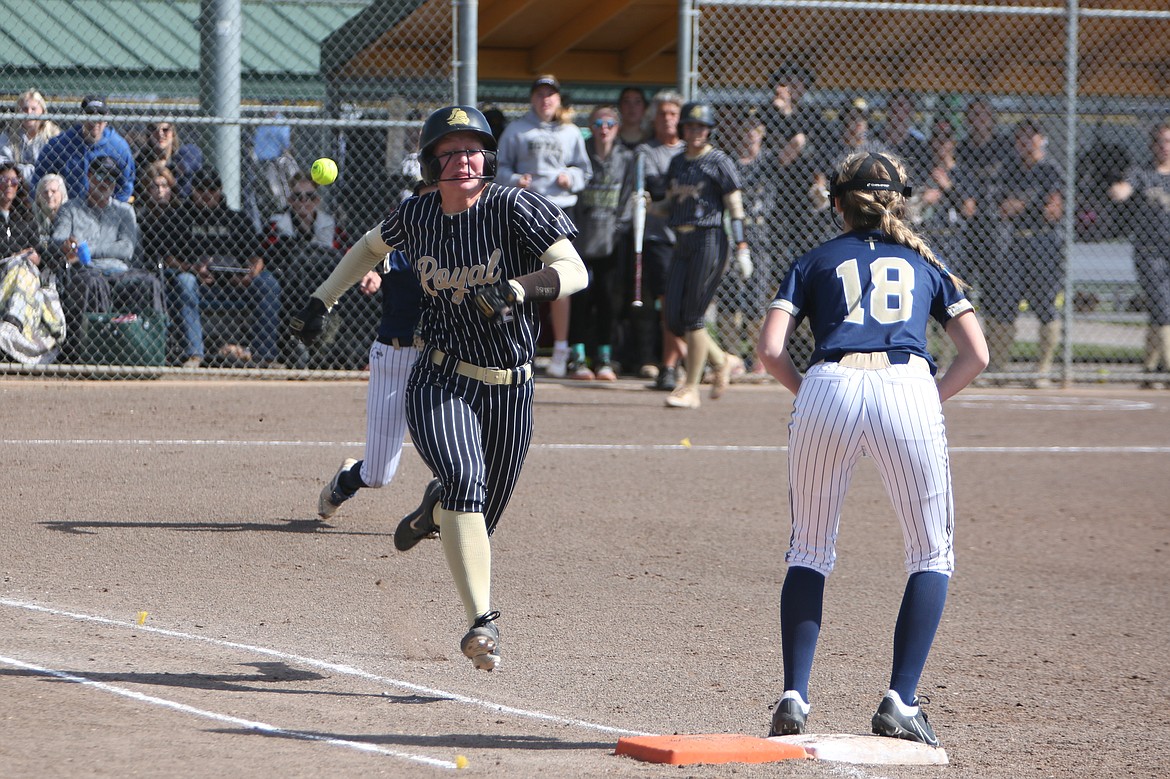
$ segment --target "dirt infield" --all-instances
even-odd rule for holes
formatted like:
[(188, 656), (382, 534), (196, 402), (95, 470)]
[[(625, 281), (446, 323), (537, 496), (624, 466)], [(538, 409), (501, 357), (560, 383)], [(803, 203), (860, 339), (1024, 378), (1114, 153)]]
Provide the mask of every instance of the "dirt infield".
[[(396, 554), (390, 538), (396, 519), (415, 505), (428, 474), (409, 447), (396, 481), (382, 492), (364, 491), (325, 526), (313, 521), (317, 491), (345, 456), (361, 456), (365, 386), (361, 383), (78, 382), (0, 379), (4, 454), (0, 621), (0, 777), (195, 777), (440, 776), (466, 757), (466, 775), (498, 777), (1013, 777), (1162, 776), (1170, 756), (1170, 610), (1170, 393), (1111, 388), (1042, 392), (969, 390), (947, 404), (958, 511), (958, 573), (922, 688), (951, 765), (944, 768), (852, 767), (811, 762), (677, 768), (643, 764), (611, 754), (619, 735), (639, 733), (764, 733), (781, 680), (777, 606), (788, 532), (785, 444), (791, 396), (774, 385), (740, 386), (697, 412), (664, 410), (662, 396), (625, 381), (605, 387), (543, 381), (538, 389), (535, 440), (523, 478), (493, 543), (504, 665), (494, 674), (475, 672), (457, 650), (463, 620), (437, 542)], [(814, 733), (863, 733), (887, 683), (890, 639), (903, 583), (900, 533), (874, 467), (863, 461), (846, 504), (838, 568), (827, 585), (825, 621), (812, 684)]]

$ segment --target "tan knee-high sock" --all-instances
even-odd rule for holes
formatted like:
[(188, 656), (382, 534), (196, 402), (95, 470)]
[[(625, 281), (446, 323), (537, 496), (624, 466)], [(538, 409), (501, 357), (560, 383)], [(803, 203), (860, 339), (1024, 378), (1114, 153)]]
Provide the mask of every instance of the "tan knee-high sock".
[(1059, 319), (1048, 323), (1042, 324), (1040, 328), (1038, 348), (1040, 353), (1037, 369), (1038, 374), (1048, 375), (1051, 371), (1060, 341), (1062, 325)]
[(686, 371), (686, 382), (688, 386), (697, 387), (701, 384), (710, 345), (710, 341), (704, 329), (686, 331), (685, 338), (687, 346)]
[(1170, 325), (1149, 325), (1146, 334), (1146, 347), (1144, 365), (1146, 371), (1151, 372), (1157, 371), (1160, 365), (1165, 369), (1170, 369)]
[(465, 608), (469, 627), (473, 624), (476, 618), (490, 610), (491, 560), (491, 549), (484, 516), (480, 513), (463, 513), (442, 509), (439, 513), (441, 530), (440, 537), (443, 550), (457, 590)]

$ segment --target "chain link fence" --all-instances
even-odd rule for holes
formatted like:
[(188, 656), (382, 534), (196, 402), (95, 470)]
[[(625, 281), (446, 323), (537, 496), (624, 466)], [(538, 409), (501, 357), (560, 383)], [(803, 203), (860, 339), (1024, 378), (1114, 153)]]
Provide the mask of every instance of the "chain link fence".
[[(3, 267), (0, 372), (43, 371), (83, 376), (164, 375), (351, 376), (362, 369), (380, 316), (380, 296), (351, 291), (339, 305), (334, 328), (311, 353), (286, 337), (284, 324), (349, 244), (376, 223), (417, 178), (416, 141), (422, 117), (452, 100), (456, 21), (450, 0), (381, 4), (363, 0), (143, 0), (115, 4), (98, 0), (0, 0), (13, 15), (0, 56), (0, 178), (18, 179), (10, 226), (27, 216), (31, 232), (9, 229)], [(725, 346), (753, 363), (753, 347), (766, 304), (793, 258), (838, 230), (823, 202), (824, 179), (849, 147), (880, 144), (908, 160), (915, 189), (910, 220), (971, 287), (993, 347), (989, 380), (1168, 380), (1170, 215), (1170, 128), (1170, 69), (1159, 53), (1170, 36), (1170, 13), (1142, 0), (1122, 11), (1105, 2), (1064, 3), (862, 2), (839, 0), (695, 0), (688, 90), (718, 108), (717, 144), (741, 160), (756, 273), (747, 282), (729, 274), (711, 312), (711, 325)], [(618, 90), (561, 72), (581, 126), (594, 104), (617, 102)], [(512, 120), (526, 112), (527, 84), (480, 84), (480, 93)], [(319, 188), (305, 175), (313, 159), (335, 158), (341, 171), (336, 183)], [(115, 204), (108, 210), (89, 204), (92, 186)], [(946, 338), (939, 332), (932, 349), (946, 363)], [(93, 159), (111, 156), (115, 169), (91, 170)], [(20, 257), (25, 248), (36, 248), (37, 264)]]
[[(909, 219), (946, 262), (969, 282), (990, 342), (992, 361), (985, 379), (1044, 385), (1054, 379), (1166, 381), (1170, 346), (1170, 124), (1170, 97), (1165, 62), (1137, 42), (1170, 36), (1170, 14), (1147, 3), (1147, 11), (1113, 11), (1114, 4), (1082, 2), (1070, 22), (1067, 3), (907, 3), (702, 0), (696, 4), (694, 95), (717, 106), (722, 120), (718, 144), (740, 159), (757, 273), (749, 282), (727, 277), (713, 319), (724, 344), (749, 359), (763, 308), (794, 258), (837, 230), (823, 196), (826, 178), (847, 152), (862, 148), (891, 150), (906, 160), (914, 188)], [(946, 336), (938, 331), (931, 351), (948, 361)]]
[[(417, 179), (416, 143), (422, 117), (452, 100), (453, 14), (451, 2), (383, 4), (360, 0), (332, 2), (232, 0), (111, 2), (36, 0), (20, 5), (19, 21), (0, 34), (9, 37), (0, 58), (0, 111), (0, 177), (14, 179), (10, 227), (4, 250), (0, 367), (10, 373), (34, 371), (89, 377), (157, 376), (166, 374), (288, 376), (290, 371), (345, 376), (362, 370), (381, 315), (381, 295), (351, 291), (336, 308), (331, 328), (311, 351), (286, 335), (289, 312), (298, 310), (352, 242), (377, 223)], [(340, 175), (331, 186), (317, 186), (307, 173), (318, 156), (336, 159)]]

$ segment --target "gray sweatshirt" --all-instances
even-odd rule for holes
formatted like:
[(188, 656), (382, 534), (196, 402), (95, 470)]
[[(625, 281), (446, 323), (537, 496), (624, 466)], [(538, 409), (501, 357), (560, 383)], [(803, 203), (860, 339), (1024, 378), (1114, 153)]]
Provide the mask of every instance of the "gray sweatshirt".
[(91, 207), (85, 197), (68, 201), (60, 208), (52, 234), (53, 243), (59, 245), (72, 235), (78, 242), (87, 241), (93, 259), (117, 259), (136, 267), (139, 235), (134, 207), (126, 203), (112, 199), (106, 207), (98, 209)]
[[(580, 129), (575, 125), (556, 122), (541, 122), (531, 109), (527, 115), (508, 124), (499, 140), (497, 182), (509, 186), (516, 186), (522, 174), (530, 174), (533, 179), (528, 189), (544, 196), (564, 210), (570, 209), (577, 201), (577, 195), (592, 176), (592, 170)], [(561, 173), (569, 173), (571, 187), (567, 190), (559, 186), (556, 180)]]

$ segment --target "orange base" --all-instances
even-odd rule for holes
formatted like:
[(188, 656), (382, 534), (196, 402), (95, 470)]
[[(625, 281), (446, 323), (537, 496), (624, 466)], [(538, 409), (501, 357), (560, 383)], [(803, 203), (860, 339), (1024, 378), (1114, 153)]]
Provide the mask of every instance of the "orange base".
[(735, 762), (752, 763), (764, 763), (784, 760), (810, 758), (808, 752), (800, 746), (773, 741), (763, 738), (731, 734), (690, 735), (624, 737), (619, 739), (615, 754), (628, 756), (647, 762), (677, 765), (704, 764), (719, 764)]

